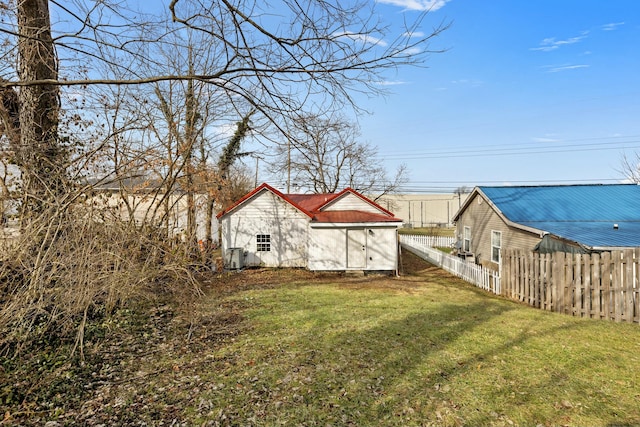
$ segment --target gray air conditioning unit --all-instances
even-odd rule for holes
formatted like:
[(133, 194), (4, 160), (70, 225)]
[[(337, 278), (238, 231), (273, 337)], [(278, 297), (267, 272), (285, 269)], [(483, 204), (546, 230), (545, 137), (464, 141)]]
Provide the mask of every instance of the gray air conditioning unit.
[(224, 263), (226, 269), (234, 269), (239, 270), (244, 268), (244, 252), (242, 248), (227, 248), (225, 255)]

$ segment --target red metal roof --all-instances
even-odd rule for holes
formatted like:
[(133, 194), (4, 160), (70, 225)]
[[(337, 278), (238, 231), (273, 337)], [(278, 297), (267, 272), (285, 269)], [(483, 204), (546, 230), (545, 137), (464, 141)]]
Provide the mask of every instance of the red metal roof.
[[(262, 191), (266, 190), (271, 192), (309, 217), (313, 222), (332, 223), (360, 223), (383, 222), (399, 222), (402, 220), (397, 218), (389, 211), (383, 208), (379, 205), (351, 188), (347, 188), (338, 193), (322, 194), (285, 194), (272, 187), (264, 183), (243, 197), (230, 207), (218, 213), (217, 219), (231, 212), (243, 204)], [(346, 193), (352, 194), (376, 208), (381, 213), (374, 213), (355, 210), (323, 211), (322, 209)]]
[(324, 205), (335, 198), (336, 198), (337, 194), (333, 193), (328, 194), (286, 194), (285, 196), (294, 203), (305, 209), (309, 211), (317, 211)]
[(401, 222), (401, 220), (392, 216), (391, 217), (385, 214), (377, 214), (369, 212), (353, 210), (346, 211), (324, 211), (315, 213), (313, 219), (314, 222), (325, 223), (360, 223), (383, 222)]

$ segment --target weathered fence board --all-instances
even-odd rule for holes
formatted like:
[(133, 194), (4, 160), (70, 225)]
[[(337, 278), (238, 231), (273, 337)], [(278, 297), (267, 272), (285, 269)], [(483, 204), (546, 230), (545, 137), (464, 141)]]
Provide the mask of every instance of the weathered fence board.
[(568, 254), (561, 252), (550, 254), (541, 254), (516, 250), (503, 250), (501, 256), (501, 269), (499, 274), (495, 272), (436, 250), (432, 245), (437, 241), (424, 238), (429, 236), (402, 235), (400, 239), (402, 244), (431, 262), (485, 290), (528, 304), (533, 307), (580, 317), (612, 320), (616, 322), (631, 322), (640, 323), (640, 248), (590, 254)]
[(607, 319), (619, 322), (631, 322), (640, 323), (640, 249), (587, 254), (566, 254), (561, 252), (543, 255), (535, 253), (524, 253), (520, 251), (503, 251), (501, 284), (504, 296), (527, 303), (534, 307), (580, 317)]

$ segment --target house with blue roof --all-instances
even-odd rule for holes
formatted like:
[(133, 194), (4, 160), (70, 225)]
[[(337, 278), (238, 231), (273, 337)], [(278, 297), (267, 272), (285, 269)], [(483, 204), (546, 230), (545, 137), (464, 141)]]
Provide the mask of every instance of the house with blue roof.
[(518, 249), (545, 253), (559, 251), (574, 253), (588, 253), (640, 247), (640, 186), (635, 184), (594, 184), (587, 185), (511, 186), (496, 187), (486, 186), (476, 187), (454, 217), (458, 242), (458, 254), (463, 257), (471, 257), (484, 266), (498, 268), (502, 249)]

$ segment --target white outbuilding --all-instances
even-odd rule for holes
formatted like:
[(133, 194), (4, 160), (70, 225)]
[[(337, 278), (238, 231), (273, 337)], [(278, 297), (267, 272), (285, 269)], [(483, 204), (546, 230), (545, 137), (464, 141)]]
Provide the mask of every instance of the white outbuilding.
[(257, 266), (272, 267), (300, 267), (315, 271), (361, 271), (396, 272), (398, 268), (398, 246), (397, 231), (403, 222), (390, 212), (356, 191), (348, 188), (338, 193), (324, 194), (284, 194), (265, 183), (246, 195), (232, 206), (218, 214), (221, 232), (221, 243), (227, 269)]

